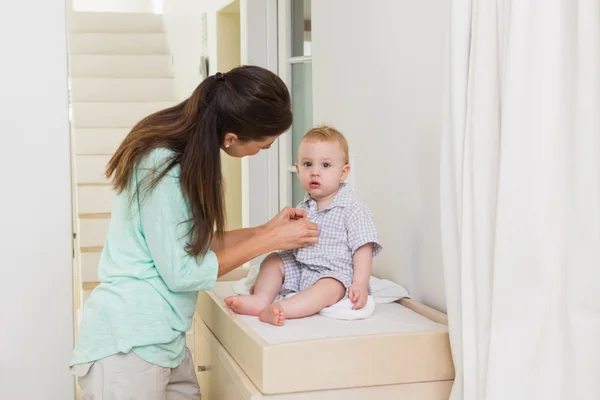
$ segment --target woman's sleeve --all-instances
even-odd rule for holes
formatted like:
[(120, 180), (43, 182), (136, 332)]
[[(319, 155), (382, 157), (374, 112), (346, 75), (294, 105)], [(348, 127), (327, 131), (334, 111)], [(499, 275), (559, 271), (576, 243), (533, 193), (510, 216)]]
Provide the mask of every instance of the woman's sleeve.
[[(188, 240), (190, 212), (181, 192), (178, 176), (171, 171), (161, 179), (157, 185), (147, 193), (141, 192), (138, 197), (142, 232), (158, 273), (171, 291), (178, 292), (198, 291), (211, 289), (216, 281), (218, 273), (218, 260), (215, 253), (209, 250), (204, 256), (192, 257), (185, 250)], [(139, 170), (140, 175), (144, 174), (144, 170)], [(145, 171), (157, 170), (153, 168)]]

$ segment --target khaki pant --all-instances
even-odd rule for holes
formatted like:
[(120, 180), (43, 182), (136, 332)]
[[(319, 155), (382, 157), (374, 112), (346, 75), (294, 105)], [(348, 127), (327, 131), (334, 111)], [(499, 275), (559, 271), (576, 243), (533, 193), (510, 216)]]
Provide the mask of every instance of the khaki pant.
[(176, 368), (165, 368), (146, 362), (133, 353), (115, 355), (90, 363), (76, 365), (72, 367), (73, 374), (78, 377), (78, 382), (82, 391), (82, 400), (201, 400), (201, 395), (190, 352), (186, 350), (184, 361)]

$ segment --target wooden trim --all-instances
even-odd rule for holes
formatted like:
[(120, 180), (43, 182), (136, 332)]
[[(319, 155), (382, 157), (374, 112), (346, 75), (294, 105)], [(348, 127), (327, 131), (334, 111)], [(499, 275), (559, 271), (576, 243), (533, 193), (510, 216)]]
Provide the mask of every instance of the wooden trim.
[(398, 302), (403, 306), (412, 310), (420, 314), (433, 321), (441, 324), (448, 325), (448, 320), (447, 315), (424, 304), (409, 298), (403, 298)]
[(89, 246), (85, 247), (80, 247), (80, 252), (83, 253), (97, 253), (102, 252), (103, 248), (103, 246)]
[(79, 214), (79, 219), (110, 219), (111, 217), (111, 213), (83, 213)]
[(82, 285), (82, 289), (85, 291), (93, 290), (98, 286), (100, 285), (100, 282), (83, 282)]
[(311, 20), (304, 20), (304, 31), (307, 32), (311, 32), (312, 24), (311, 25)]
[(200, 318), (196, 318), (196, 327), (195, 334), (203, 337), (208, 343), (212, 351), (216, 354), (218, 359), (228, 372), (237, 378), (234, 382), (239, 391), (243, 394), (245, 400), (251, 400), (256, 395), (260, 395), (260, 392), (242, 369), (231, 356)]

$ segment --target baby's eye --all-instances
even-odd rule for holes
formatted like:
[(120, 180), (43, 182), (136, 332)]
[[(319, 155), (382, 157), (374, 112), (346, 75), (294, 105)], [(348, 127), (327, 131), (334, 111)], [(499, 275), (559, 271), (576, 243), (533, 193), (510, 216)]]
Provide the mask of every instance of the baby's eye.
[(325, 168), (329, 168), (331, 166), (330, 163), (329, 163), (325, 162), (327, 163), (323, 163), (323, 167)]
[(310, 162), (305, 162), (304, 161), (303, 166), (308, 167), (312, 166), (312, 163)]

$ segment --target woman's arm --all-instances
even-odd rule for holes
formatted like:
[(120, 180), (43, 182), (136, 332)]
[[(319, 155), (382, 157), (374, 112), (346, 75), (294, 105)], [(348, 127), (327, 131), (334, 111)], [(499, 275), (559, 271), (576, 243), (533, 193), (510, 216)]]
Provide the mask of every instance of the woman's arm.
[(210, 247), (212, 251), (218, 251), (224, 248), (228, 248), (233, 246), (248, 239), (257, 233), (257, 228), (245, 228), (243, 229), (233, 230), (224, 232), (223, 236), (224, 237), (220, 238), (215, 235), (212, 239)]
[[(282, 227), (281, 223), (287, 223), (300, 220), (306, 217), (305, 211), (290, 207), (285, 207), (272, 219), (263, 225), (258, 227), (241, 229), (224, 232), (222, 239), (214, 236), (211, 242), (211, 250), (217, 253), (219, 261), (219, 276), (263, 254), (281, 249), (281, 248), (269, 246), (269, 243), (273, 243), (277, 238), (272, 238), (272, 231), (276, 231)], [(300, 225), (305, 225), (313, 231), (315, 241), (318, 234), (316, 230), (316, 225), (310, 223), (306, 220)], [(250, 257), (245, 261), (239, 261), (248, 257), (246, 255)], [(222, 273), (221, 269), (228, 270)], [(299, 229), (298, 234), (303, 234)], [(239, 258), (235, 259), (236, 254)]]
[(223, 275), (251, 260), (261, 255), (278, 250), (287, 250), (305, 246), (311, 244), (318, 243), (318, 228), (316, 224), (309, 222), (304, 211), (289, 207), (286, 207), (267, 223), (259, 227), (226, 232), (223, 242), (224, 246), (215, 250), (219, 263), (218, 277)]
[[(286, 211), (286, 218), (281, 217), (282, 212), (275, 218), (261, 227), (241, 230), (231, 235), (225, 236), (221, 243), (217, 242), (217, 252), (210, 250), (198, 257), (190, 256), (186, 251), (189, 229), (189, 211), (181, 191), (177, 174), (173, 171), (164, 176), (154, 188), (147, 194), (139, 197), (140, 227), (157, 271), (169, 289), (175, 292), (197, 291), (210, 289), (218, 277), (263, 254), (280, 249), (287, 249), (299, 247), (312, 243), (316, 243), (318, 234), (317, 226), (304, 219), (294, 220), (298, 212)], [(152, 171), (155, 165), (161, 165), (159, 160), (148, 159), (143, 172)]]
[(215, 235), (212, 240), (210, 247), (214, 252), (231, 247), (249, 239), (258, 233), (259, 233), (260, 229), (267, 229), (275, 227), (275, 225), (281, 222), (287, 222), (304, 218), (306, 217), (306, 212), (302, 210), (290, 207), (285, 207), (272, 219), (265, 224), (259, 227), (239, 229), (225, 232), (222, 238), (219, 238)]
[(259, 227), (227, 232), (223, 241), (224, 246), (214, 250), (218, 260), (218, 278), (251, 260), (263, 254), (277, 250), (273, 245), (274, 239), (270, 237), (268, 232)]

